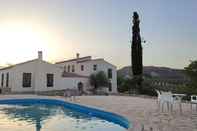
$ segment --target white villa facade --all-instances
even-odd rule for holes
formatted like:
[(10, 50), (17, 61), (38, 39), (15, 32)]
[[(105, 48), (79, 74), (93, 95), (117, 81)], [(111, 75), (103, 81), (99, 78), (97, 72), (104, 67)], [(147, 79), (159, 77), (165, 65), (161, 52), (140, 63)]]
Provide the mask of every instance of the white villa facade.
[(91, 56), (79, 58), (78, 54), (76, 59), (59, 62), (52, 64), (47, 62), (42, 59), (42, 52), (39, 50), (37, 59), (32, 60), (22, 63), (0, 69), (0, 93), (9, 92), (34, 92), (51, 91), (55, 90), (74, 89), (78, 89), (80, 84), (83, 88), (84, 91), (91, 87), (89, 83), (89, 78), (90, 74), (95, 73), (99, 71), (104, 71), (109, 78), (110, 82), (109, 86), (106, 91), (109, 93), (117, 93), (117, 80), (116, 67), (102, 59), (91, 59)]

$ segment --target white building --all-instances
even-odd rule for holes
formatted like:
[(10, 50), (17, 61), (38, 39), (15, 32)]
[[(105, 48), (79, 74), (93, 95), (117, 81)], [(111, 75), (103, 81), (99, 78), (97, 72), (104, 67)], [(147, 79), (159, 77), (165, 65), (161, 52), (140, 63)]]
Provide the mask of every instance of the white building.
[[(74, 88), (78, 89), (82, 84), (83, 91), (84, 90), (91, 87), (89, 83), (89, 75), (94, 72), (101, 70), (102, 70), (106, 72), (109, 70), (107, 69), (112, 70), (112, 76), (113, 76), (111, 80), (112, 85), (113, 86), (109, 87), (110, 92), (116, 92), (117, 85), (116, 84), (116, 67), (103, 60), (104, 59), (91, 60), (91, 57), (84, 57), (85, 59), (81, 58), (70, 60), (63, 62), (59, 62), (56, 64), (52, 64), (47, 62), (42, 59), (42, 52), (38, 52), (38, 57), (39, 58), (22, 63), (21, 63), (11, 66), (3, 68), (0, 69), (0, 92), (36, 92), (56, 90), (61, 90), (70, 88)], [(70, 69), (66, 68), (67, 72), (65, 72), (65, 66), (69, 65), (70, 63), (71, 65)], [(85, 61), (80, 61), (80, 65), (78, 60), (83, 60)], [(83, 64), (84, 67), (80, 66)], [(82, 68), (84, 68), (83, 70), (82, 72)], [(96, 68), (96, 70), (93, 69)]]
[(57, 62), (56, 65), (64, 69), (65, 72), (69, 72), (78, 74), (80, 75), (89, 77), (91, 74), (96, 73), (100, 71), (106, 72), (105, 73), (110, 81), (108, 89), (105, 91), (115, 93), (117, 92), (117, 73), (116, 66), (113, 65), (103, 59), (92, 59), (91, 56), (82, 57), (80, 58), (78, 53), (75, 59), (66, 60), (66, 61)]

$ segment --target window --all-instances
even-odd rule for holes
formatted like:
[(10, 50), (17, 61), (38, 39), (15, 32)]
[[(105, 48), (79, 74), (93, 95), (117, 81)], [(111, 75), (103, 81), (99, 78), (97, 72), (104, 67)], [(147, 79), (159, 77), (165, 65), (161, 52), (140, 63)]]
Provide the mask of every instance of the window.
[(67, 69), (65, 64), (64, 68), (64, 72), (66, 72), (66, 68)]
[(9, 73), (6, 73), (6, 87), (10, 86), (9, 85)]
[(192, 96), (192, 100), (197, 100), (197, 97), (196, 96)]
[(110, 93), (112, 90), (112, 85), (110, 81), (109, 84), (109, 88), (108, 86)]
[(54, 75), (52, 74), (47, 74), (47, 87), (53, 87), (54, 83)]
[(84, 71), (84, 65), (81, 65), (81, 71)]
[(3, 88), (4, 82), (4, 74), (2, 74), (1, 77), (1, 85)]
[(70, 72), (70, 65), (68, 65), (68, 72)]
[(72, 72), (75, 72), (75, 68), (73, 64), (72, 67)]
[(112, 78), (112, 69), (108, 69), (108, 78)]
[(93, 65), (93, 70), (96, 71), (97, 69), (97, 65)]
[(23, 87), (31, 87), (31, 75), (33, 74), (29, 73), (23, 73)]

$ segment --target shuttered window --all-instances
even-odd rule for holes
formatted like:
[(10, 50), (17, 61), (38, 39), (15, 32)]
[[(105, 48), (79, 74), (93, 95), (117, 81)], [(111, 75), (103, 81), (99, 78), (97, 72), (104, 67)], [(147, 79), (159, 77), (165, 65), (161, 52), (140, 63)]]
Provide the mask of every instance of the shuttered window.
[(23, 73), (23, 87), (27, 88), (25, 87), (31, 87), (31, 81), (32, 73)]
[(84, 71), (84, 65), (81, 65), (81, 71)]
[(112, 77), (112, 69), (108, 69), (108, 78), (111, 79)]
[(53, 87), (54, 83), (54, 75), (52, 74), (47, 74), (47, 87)]
[(68, 69), (67, 72), (70, 72), (70, 65), (68, 65)]
[(109, 88), (108, 86), (110, 93), (112, 90), (112, 84), (113, 83), (109, 82)]
[(9, 85), (9, 73), (6, 73), (6, 87), (10, 86)]
[(1, 85), (3, 88), (4, 84), (4, 74), (2, 74), (1, 77)]
[(97, 65), (93, 65), (93, 70), (96, 71), (97, 69)]
[(72, 65), (72, 72), (75, 72), (75, 67), (76, 66)]

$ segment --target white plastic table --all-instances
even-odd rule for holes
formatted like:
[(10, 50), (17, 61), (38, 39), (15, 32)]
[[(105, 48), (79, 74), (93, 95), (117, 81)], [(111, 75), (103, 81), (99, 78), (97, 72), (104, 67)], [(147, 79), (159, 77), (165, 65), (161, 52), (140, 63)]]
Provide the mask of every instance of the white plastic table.
[(186, 94), (173, 94), (174, 99), (175, 97), (175, 102), (176, 100), (179, 104), (180, 109), (180, 113), (182, 113), (182, 99), (185, 95), (186, 97)]
[(195, 104), (196, 106), (196, 112), (197, 110), (197, 96), (196, 95), (192, 95), (191, 98), (191, 103), (190, 101), (191, 105), (191, 112), (192, 110), (192, 105)]

